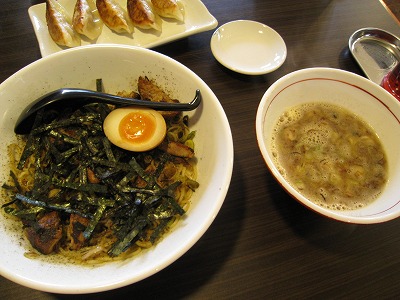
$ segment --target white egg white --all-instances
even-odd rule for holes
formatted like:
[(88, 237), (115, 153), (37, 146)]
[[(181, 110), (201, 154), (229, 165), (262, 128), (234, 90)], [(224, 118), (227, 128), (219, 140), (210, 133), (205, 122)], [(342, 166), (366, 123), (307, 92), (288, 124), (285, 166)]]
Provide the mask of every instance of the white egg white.
[[(103, 125), (103, 129), (106, 136), (110, 141), (110, 142), (119, 147), (130, 151), (141, 152), (150, 150), (156, 147), (164, 140), (166, 133), (166, 124), (163, 116), (158, 112), (152, 109), (147, 108), (129, 107), (124, 107), (122, 108), (118, 108), (112, 111), (108, 115), (105, 119)], [(121, 136), (119, 132), (119, 127), (122, 120), (126, 116), (131, 113), (139, 113), (146, 116), (150, 117), (155, 123), (155, 131), (149, 138), (144, 141), (138, 142), (129, 141)]]

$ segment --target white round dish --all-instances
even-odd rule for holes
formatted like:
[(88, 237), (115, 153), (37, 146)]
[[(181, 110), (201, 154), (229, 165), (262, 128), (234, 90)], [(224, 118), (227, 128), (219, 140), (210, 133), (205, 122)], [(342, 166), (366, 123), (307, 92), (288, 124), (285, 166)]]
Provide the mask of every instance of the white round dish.
[[(259, 105), (256, 117), (256, 129), (258, 145), (268, 168), (276, 179), (291, 196), (307, 207), (316, 212), (327, 217), (345, 222), (364, 224), (385, 222), (400, 216), (400, 200), (398, 194), (398, 184), (400, 180), (400, 155), (396, 141), (400, 141), (400, 103), (395, 98), (382, 88), (364, 77), (342, 70), (326, 68), (312, 68), (293, 72), (283, 77), (270, 86), (263, 96)], [(388, 164), (388, 181), (383, 191), (374, 202), (362, 208), (353, 210), (331, 210), (318, 205), (306, 198), (288, 183), (279, 171), (272, 158), (271, 141), (275, 124), (280, 116), (291, 107), (307, 102), (319, 102), (328, 103), (340, 106), (352, 112), (368, 123), (374, 129), (380, 140), (386, 153)]]
[(280, 35), (274, 30), (266, 25), (258, 22), (247, 20), (237, 20), (225, 24), (219, 27), (213, 34), (211, 40), (211, 49), (214, 56), (222, 65), (236, 72), (248, 75), (259, 75), (271, 72), (279, 68), (285, 61), (287, 54), (286, 44)]
[(11, 222), (0, 212), (0, 251), (2, 255), (0, 262), (0, 275), (20, 284), (31, 288), (54, 293), (68, 293), (72, 294), (98, 292), (129, 285), (145, 278), (161, 270), (176, 260), (192, 247), (208, 228), (217, 215), (224, 200), (230, 183), (233, 165), (233, 145), (230, 127), (223, 109), (214, 93), (197, 75), (183, 65), (168, 57), (147, 49), (118, 45), (93, 45), (58, 52), (36, 61), (14, 74), (0, 85), (0, 96), (3, 104), (0, 108), (0, 124), (2, 135), (2, 142), (0, 146), (0, 179), (3, 183), (9, 175), (7, 151), (7, 145), (15, 141), (14, 125), (20, 113), (31, 101), (48, 92), (63, 87), (76, 87), (95, 89), (96, 78), (102, 78), (106, 92), (114, 93), (119, 91), (135, 89), (138, 76), (146, 75), (168, 91), (172, 97), (188, 102), (194, 97), (196, 89), (200, 89), (203, 100), (200, 106), (194, 111), (188, 112), (190, 127), (197, 132), (195, 139), (199, 187), (193, 195), (192, 204), (184, 219), (154, 247), (131, 259), (92, 267), (58, 263), (40, 259), (30, 259), (24, 256), (30, 246), (25, 240), (21, 239), (22, 231), (13, 232)]

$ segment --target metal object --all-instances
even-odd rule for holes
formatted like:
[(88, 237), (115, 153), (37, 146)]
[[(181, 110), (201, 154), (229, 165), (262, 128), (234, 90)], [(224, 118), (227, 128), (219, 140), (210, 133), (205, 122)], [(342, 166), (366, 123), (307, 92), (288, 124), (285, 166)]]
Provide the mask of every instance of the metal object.
[(349, 40), (349, 49), (355, 59), (367, 77), (374, 82), (380, 85), (385, 75), (393, 69), (400, 60), (400, 39), (394, 35), (386, 31), (376, 28), (364, 28), (356, 31), (352, 34)]

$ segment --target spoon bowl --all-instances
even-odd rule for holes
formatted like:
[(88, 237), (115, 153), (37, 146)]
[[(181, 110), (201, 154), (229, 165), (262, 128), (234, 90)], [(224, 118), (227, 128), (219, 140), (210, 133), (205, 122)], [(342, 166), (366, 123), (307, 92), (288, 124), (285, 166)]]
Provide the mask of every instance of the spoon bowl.
[(18, 119), (15, 126), (14, 131), (17, 134), (27, 134), (31, 131), (37, 112), (44, 108), (50, 108), (56, 110), (63, 109), (63, 107), (80, 106), (91, 103), (105, 103), (126, 106), (137, 106), (151, 108), (162, 111), (188, 111), (193, 110), (199, 106), (201, 102), (201, 94), (199, 89), (196, 90), (195, 98), (191, 102), (187, 103), (156, 102), (132, 98), (128, 98), (85, 89), (67, 88), (62, 88), (48, 93), (34, 101), (23, 110)]

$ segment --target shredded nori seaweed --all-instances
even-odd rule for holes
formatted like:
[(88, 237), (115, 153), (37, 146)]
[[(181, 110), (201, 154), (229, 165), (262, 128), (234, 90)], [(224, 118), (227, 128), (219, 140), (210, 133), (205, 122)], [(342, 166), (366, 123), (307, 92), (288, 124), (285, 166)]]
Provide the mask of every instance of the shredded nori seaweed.
[[(111, 109), (105, 104), (90, 104), (75, 111), (69, 116), (56, 116), (50, 121), (46, 115), (47, 123), (43, 124), (44, 112), (39, 113), (33, 129), (27, 138), (27, 142), (17, 167), (22, 170), (32, 156), (35, 160), (34, 188), (23, 195), (15, 174), (10, 174), (15, 184), (2, 186), (14, 195), (11, 201), (2, 206), (5, 212), (25, 220), (38, 219), (41, 214), (55, 210), (61, 215), (63, 220), (68, 220), (69, 214), (76, 214), (90, 220), (83, 234), (88, 242), (99, 225), (105, 219), (112, 220), (113, 228), (117, 240), (108, 252), (111, 257), (117, 256), (128, 249), (139, 238), (145, 236), (145, 230), (152, 226), (149, 240), (153, 243), (158, 239), (174, 216), (186, 213), (174, 198), (174, 191), (182, 182), (176, 182), (166, 187), (159, 187), (156, 179), (161, 173), (166, 163), (174, 158), (156, 148), (145, 154), (126, 151), (112, 145), (104, 135), (102, 125), (105, 117)], [(149, 160), (156, 160), (157, 169), (151, 174), (145, 170)], [(102, 83), (97, 81), (97, 88), (102, 89)], [(95, 178), (89, 178), (89, 169)], [(136, 183), (138, 178), (141, 182), (140, 187)]]

